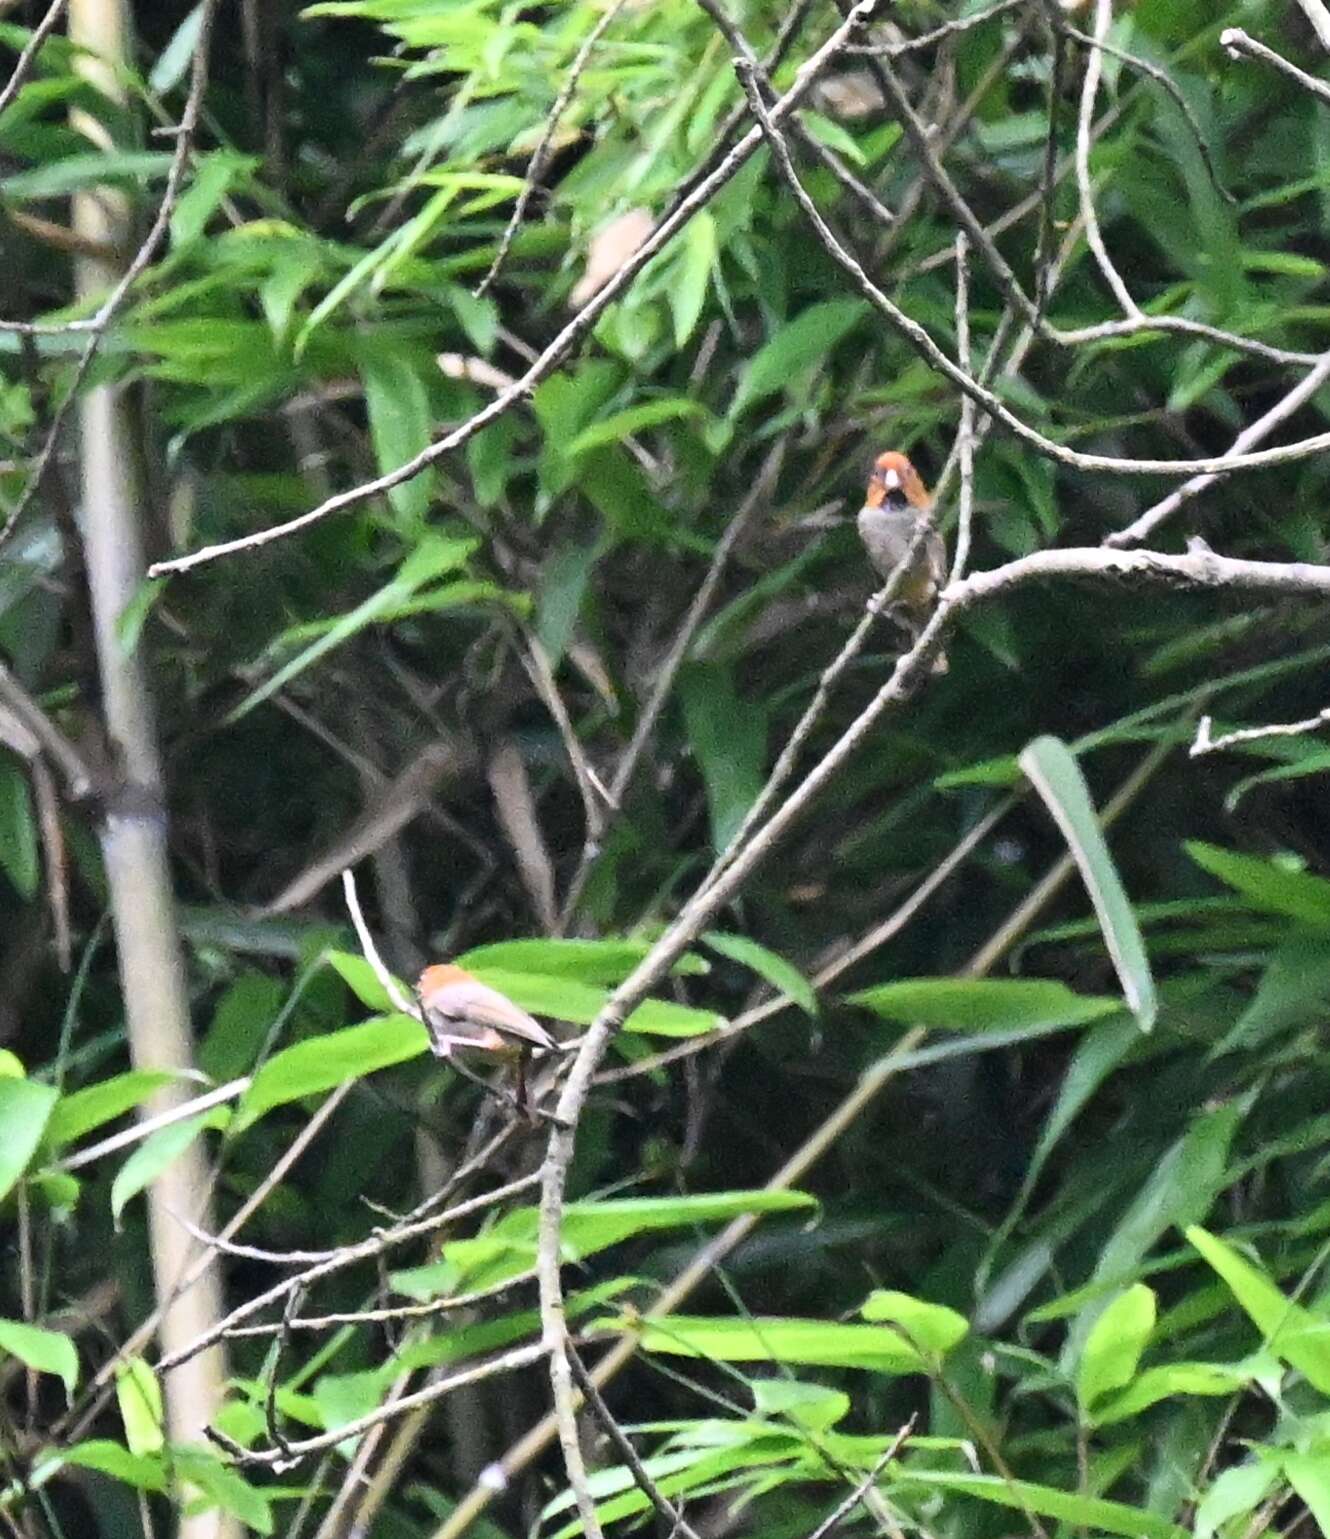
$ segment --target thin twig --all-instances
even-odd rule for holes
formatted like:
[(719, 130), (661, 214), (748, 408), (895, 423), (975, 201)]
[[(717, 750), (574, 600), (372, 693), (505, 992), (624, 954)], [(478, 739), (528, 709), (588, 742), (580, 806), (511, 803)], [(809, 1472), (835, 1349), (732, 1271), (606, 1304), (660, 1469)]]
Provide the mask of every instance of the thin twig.
[(670, 1539), (700, 1539), (699, 1535), (658, 1487), (606, 1402), (574, 1347), (569, 1342), (567, 1350), (572, 1372), (582, 1394), (631, 1473), (634, 1481), (652, 1507), (669, 1527)]
[(224, 1104), (244, 1094), (252, 1082), (251, 1076), (242, 1076), (189, 1101), (171, 1107), (151, 1117), (142, 1119), (129, 1127), (65, 1158), (53, 1162), (52, 1169), (70, 1172), (91, 1163), (107, 1154), (141, 1141), (161, 1129), (194, 1117), (216, 1106)]
[(912, 1434), (917, 1418), (917, 1412), (899, 1430), (859, 1484), (810, 1532), (806, 1539), (827, 1539), (834, 1529), (862, 1502), (875, 1485), (888, 1464), (896, 1456)]
[(169, 1372), (221, 1338), (237, 1324), (271, 1304), (283, 1301), (294, 1288), (305, 1289), (314, 1282), (366, 1260), (373, 1258), (423, 1235), (429, 1234), (460, 1219), (498, 1204), (535, 1186), (539, 1179), (538, 1173), (532, 1173), (497, 1187), (442, 1212), (383, 1231), (355, 1244), (345, 1246), (328, 1258), (244, 1301), (202, 1335), (158, 1364), (158, 1373)]
[(545, 1353), (543, 1345), (535, 1344), (518, 1348), (455, 1373), (412, 1394), (404, 1395), (327, 1433), (304, 1440), (288, 1442), (285, 1449), (254, 1451), (223, 1443), (236, 1462), (251, 1466), (267, 1466), (280, 1473), (313, 1454), (338, 1445), (345, 1439), (353, 1438), (382, 1422), (424, 1405), (431, 1404), (457, 1389), (529, 1366), (539, 1361)]
[(1103, 44), (1112, 21), (1111, 0), (1095, 0), (1094, 32), (1082, 84), (1075, 150), (1075, 170), (1086, 241), (1105, 279), (1123, 311), (1130, 319), (1140, 320), (1141, 313), (1125, 282), (1112, 262), (1102, 235), (1095, 207), (1089, 167), (1089, 157), (1096, 99), (1102, 74)]
[[(957, 441), (960, 487), (955, 548), (949, 582), (954, 583), (963, 577), (968, 561), (972, 537), (974, 498), (975, 412), (973, 401), (967, 394), (961, 397), (960, 421)], [(956, 234), (956, 266), (957, 282), (955, 307), (958, 363), (967, 373), (972, 372), (970, 328), (968, 245), (964, 231)]]
[(545, 170), (553, 141), (563, 114), (571, 100), (596, 45), (618, 15), (627, 0), (612, 0), (578, 49), (564, 82), (547, 116), (544, 129), (528, 164), (523, 184), (489, 269), (473, 291), (475, 298), (482, 298), (498, 277), (523, 219), (530, 199)]
[[(1317, 364), (1294, 387), (1259, 418), (1236, 435), (1228, 453), (1236, 457), (1268, 436), (1271, 431), (1317, 393), (1330, 377), (1330, 351), (1321, 356)], [(1208, 473), (1190, 479), (1144, 512), (1128, 526), (1108, 536), (1103, 543), (1111, 548), (1121, 548), (1143, 542), (1186, 502), (1214, 484), (1219, 478), (1218, 473)]]
[(34, 29), (14, 65), (10, 79), (0, 91), (0, 116), (4, 113), (12, 103), (34, 65), (43, 43), (58, 23), (68, 0), (52, 0), (52, 4)]
[(1228, 54), (1235, 59), (1244, 55), (1261, 61), (1273, 67), (1304, 89), (1326, 102), (1330, 102), (1330, 84), (1306, 72), (1263, 43), (1253, 38), (1241, 28), (1228, 28), (1221, 33), (1219, 41)]
[(922, 50), (966, 32), (1027, 4), (1029, 0), (1000, 0), (987, 9), (950, 21), (927, 32), (900, 41), (854, 45), (846, 49), (847, 54), (860, 54), (893, 57), (898, 57)]
[(1269, 739), (1303, 736), (1330, 722), (1330, 707), (1326, 707), (1312, 717), (1301, 721), (1235, 730), (1216, 738), (1212, 736), (1212, 718), (1208, 715), (1202, 716), (1199, 722), (1195, 739), (1189, 749), (1189, 757), (1194, 758), (1210, 753), (1223, 751), (1238, 745)]
[(420, 1007), (404, 994), (397, 981), (383, 963), (365, 922), (359, 901), (353, 872), (349, 866), (341, 873), (345, 901), (364, 955), (378, 981), (396, 1010), (418, 1021), (423, 1019)]

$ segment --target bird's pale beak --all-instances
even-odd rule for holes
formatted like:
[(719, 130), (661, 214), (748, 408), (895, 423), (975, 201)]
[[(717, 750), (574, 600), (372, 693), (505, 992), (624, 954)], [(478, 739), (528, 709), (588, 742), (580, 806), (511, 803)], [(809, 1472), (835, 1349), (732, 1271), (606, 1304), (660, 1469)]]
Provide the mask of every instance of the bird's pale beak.
[(880, 473), (882, 483), (888, 491), (897, 490), (901, 485), (901, 479), (896, 469), (888, 469)]

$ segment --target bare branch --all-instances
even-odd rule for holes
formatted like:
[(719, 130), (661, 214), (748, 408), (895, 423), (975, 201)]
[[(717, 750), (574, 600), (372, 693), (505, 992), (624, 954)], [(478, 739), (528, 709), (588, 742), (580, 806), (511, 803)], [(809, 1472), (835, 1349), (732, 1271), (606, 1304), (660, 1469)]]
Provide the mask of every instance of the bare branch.
[(575, 1348), (569, 1343), (568, 1354), (572, 1372), (581, 1392), (632, 1475), (634, 1481), (652, 1507), (669, 1526), (671, 1539), (699, 1539), (699, 1535), (658, 1487), (608, 1406), (594, 1380), (587, 1371)]
[(862, 54), (892, 57), (897, 57), (925, 49), (1024, 6), (1028, 0), (1000, 0), (989, 8), (943, 24), (927, 32), (901, 41), (852, 45), (845, 51), (849, 54)]
[(876, 1484), (883, 1471), (911, 1436), (918, 1414), (911, 1416), (907, 1422), (897, 1433), (864, 1477), (863, 1481), (848, 1494), (807, 1537), (807, 1539), (826, 1539), (832, 1532), (866, 1496)]
[(45, 41), (59, 21), (68, 0), (53, 0), (46, 13), (34, 29), (14, 65), (11, 77), (0, 92), (0, 116), (4, 113), (12, 103), (30, 72)]
[(1216, 738), (1212, 736), (1212, 718), (1207, 715), (1201, 717), (1195, 739), (1189, 750), (1189, 757), (1194, 758), (1214, 752), (1220, 752), (1236, 746), (1266, 739), (1303, 736), (1330, 722), (1330, 707), (1326, 707), (1312, 717), (1301, 721), (1236, 730)]
[(395, 1418), (419, 1407), (431, 1404), (457, 1389), (532, 1365), (544, 1356), (544, 1346), (535, 1344), (515, 1349), (453, 1374), (412, 1394), (403, 1395), (330, 1432), (300, 1441), (289, 1441), (284, 1448), (262, 1451), (247, 1450), (226, 1440), (217, 1439), (238, 1463), (250, 1466), (267, 1466), (280, 1474), (311, 1455), (336, 1446), (345, 1439), (353, 1438), (386, 1420)]
[(1259, 60), (1271, 66), (1304, 89), (1324, 101), (1330, 103), (1330, 84), (1306, 72), (1263, 43), (1253, 38), (1242, 28), (1227, 28), (1220, 34), (1220, 44), (1233, 59), (1245, 56)]
[[(1330, 378), (1330, 351), (1320, 357), (1315, 367), (1270, 409), (1236, 435), (1229, 453), (1237, 457), (1267, 437), (1272, 430), (1309, 400)], [(1215, 483), (1218, 477), (1214, 472), (1192, 478), (1143, 513), (1128, 526), (1108, 536), (1104, 542), (1107, 547), (1120, 548), (1139, 543), (1149, 537), (1187, 501)]]
[(400, 1224), (357, 1243), (343, 1247), (328, 1258), (288, 1278), (237, 1306), (225, 1319), (216, 1323), (207, 1333), (157, 1364), (158, 1374), (170, 1371), (223, 1337), (239, 1323), (272, 1304), (284, 1300), (294, 1288), (306, 1289), (314, 1282), (451, 1224), (461, 1218), (486, 1209), (532, 1188), (540, 1179), (537, 1172), (501, 1185), (437, 1214)]
[(401, 1013), (419, 1021), (423, 1019), (419, 1006), (404, 994), (397, 981), (383, 962), (366, 925), (360, 905), (353, 872), (349, 866), (342, 873), (343, 892), (348, 910), (365, 958), (394, 1007)]
[(1283, 563), (1242, 560), (1218, 555), (1196, 540), (1191, 551), (1181, 556), (1148, 551), (1132, 552), (1103, 548), (1041, 550), (991, 570), (975, 574), (943, 590), (938, 609), (962, 608), (989, 600), (1028, 583), (1052, 579), (1127, 582), (1187, 588), (1218, 589), (1290, 595), (1330, 595), (1330, 566), (1299, 562)]

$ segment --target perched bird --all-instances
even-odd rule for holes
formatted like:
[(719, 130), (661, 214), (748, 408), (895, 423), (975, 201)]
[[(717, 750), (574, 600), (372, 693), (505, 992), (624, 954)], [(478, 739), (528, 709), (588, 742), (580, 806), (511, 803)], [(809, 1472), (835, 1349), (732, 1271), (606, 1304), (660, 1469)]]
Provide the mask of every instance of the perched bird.
[(557, 1051), (558, 1043), (534, 1018), (501, 993), (458, 966), (437, 963), (424, 969), (416, 985), (422, 1015), (435, 1055), (448, 1059), (456, 1048), (484, 1050), (516, 1061), (518, 1107), (530, 1116), (525, 1077), (526, 1058), (530, 1050)]
[[(914, 623), (922, 621), (932, 609), (937, 594), (946, 577), (946, 548), (942, 536), (931, 523), (932, 498), (908, 457), (891, 450), (877, 456), (869, 478), (864, 502), (857, 519), (859, 533), (873, 566), (885, 580), (905, 557), (921, 525), (926, 520), (926, 530), (915, 551), (895, 601)], [(940, 655), (934, 665), (934, 672), (947, 671), (946, 657)]]

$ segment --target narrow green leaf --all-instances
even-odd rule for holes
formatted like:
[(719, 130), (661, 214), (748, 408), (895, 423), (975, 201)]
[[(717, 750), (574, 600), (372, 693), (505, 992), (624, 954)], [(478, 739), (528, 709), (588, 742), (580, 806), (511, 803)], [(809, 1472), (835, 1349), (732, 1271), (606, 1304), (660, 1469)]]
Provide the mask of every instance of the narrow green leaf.
[(165, 1070), (133, 1070), (109, 1078), (63, 1097), (52, 1113), (47, 1126), (48, 1141), (56, 1148), (74, 1141), (141, 1104), (164, 1086), (173, 1082), (177, 1076)]
[(0, 1077), (0, 1200), (9, 1194), (25, 1171), (40, 1142), (59, 1095), (55, 1088), (22, 1078)]
[(134, 595), (121, 611), (116, 621), (116, 635), (122, 653), (128, 657), (135, 652), (145, 624), (157, 599), (167, 585), (167, 580), (163, 578), (154, 579), (146, 578), (139, 583)]
[[(364, 384), (372, 441), (380, 473), (386, 473), (414, 458), (431, 441), (432, 416), (424, 381), (410, 358), (384, 349), (375, 349), (362, 358), (360, 370)], [(429, 469), (390, 489), (387, 495), (394, 510), (418, 525), (424, 522), (434, 494), (435, 476)]]
[(1273, 1460), (1252, 1459), (1221, 1471), (1212, 1481), (1197, 1505), (1194, 1522), (1195, 1539), (1212, 1539), (1219, 1528), (1233, 1518), (1244, 1517), (1253, 1512), (1266, 1498), (1279, 1476), (1279, 1470)]
[(592, 1322), (590, 1331), (633, 1331), (644, 1351), (729, 1362), (764, 1362), (812, 1364), (889, 1373), (913, 1373), (927, 1371), (928, 1364), (899, 1333), (887, 1326), (874, 1326), (785, 1317), (740, 1318), (673, 1316), (659, 1320), (638, 1316), (609, 1317)]
[(38, 1463), (33, 1475), (33, 1485), (43, 1484), (64, 1465), (93, 1470), (139, 1490), (160, 1493), (166, 1491), (167, 1483), (161, 1459), (151, 1456), (138, 1456), (131, 1453), (122, 1445), (108, 1439), (93, 1439), (53, 1453), (49, 1459)]
[(704, 410), (698, 403), (686, 397), (670, 397), (646, 401), (594, 422), (580, 432), (563, 451), (571, 457), (615, 443), (639, 431), (681, 418), (702, 415)]
[(691, 750), (701, 769), (709, 806), (713, 845), (718, 851), (727, 845), (761, 790), (766, 752), (767, 722), (765, 707), (742, 700), (737, 692), (732, 669), (723, 663), (692, 664), (681, 671), (679, 688)]
[[(395, 1008), (371, 966), (362, 956), (333, 949), (324, 952), (324, 958), (343, 979), (361, 1004), (376, 1012), (389, 1013)], [(405, 997), (410, 998), (411, 990), (397, 980)]]
[[(590, 1025), (608, 1000), (609, 992), (572, 979), (484, 966), (469, 966), (476, 976), (532, 1014), (577, 1025)], [(646, 999), (624, 1021), (624, 1030), (651, 1035), (690, 1036), (715, 1030), (725, 1024), (725, 1018), (717, 1013), (658, 999)]]
[[(791, 1212), (813, 1208), (816, 1201), (805, 1193), (762, 1189), (679, 1196), (589, 1200), (570, 1203), (565, 1210), (562, 1253), (567, 1261), (581, 1261), (639, 1234), (723, 1222), (744, 1214)], [(511, 1210), (479, 1237), (446, 1243), (441, 1262), (392, 1274), (394, 1288), (414, 1298), (425, 1299), (452, 1292), (487, 1287), (534, 1265), (539, 1213), (533, 1206)]]
[(815, 364), (821, 361), (862, 318), (868, 308), (862, 300), (835, 299), (811, 305), (792, 320), (780, 327), (772, 338), (758, 350), (743, 375), (730, 408), (729, 416), (733, 419), (755, 404), (784, 390)]
[(151, 151), (125, 151), (105, 154), (91, 153), (74, 155), (0, 179), (0, 194), (17, 202), (62, 197), (88, 186), (118, 182), (159, 180), (166, 176), (172, 161), (171, 153)]
[(405, 1015), (393, 1014), (359, 1025), (313, 1037), (275, 1054), (260, 1069), (237, 1109), (233, 1130), (238, 1133), (278, 1106), (331, 1089), (345, 1082), (413, 1058), (428, 1050), (427, 1034), (421, 1023)]
[(893, 1484), (904, 1492), (911, 1488), (938, 1493), (952, 1491), (1008, 1508), (1032, 1512), (1093, 1531), (1126, 1536), (1126, 1539), (1188, 1539), (1187, 1530), (1145, 1509), (1021, 1480), (1009, 1480), (996, 1476), (924, 1470), (912, 1465), (895, 1472)]
[(891, 1323), (902, 1327), (911, 1343), (939, 1357), (945, 1356), (968, 1335), (970, 1327), (966, 1317), (947, 1307), (921, 1300), (899, 1291), (878, 1289), (871, 1292), (859, 1311), (866, 1321)]
[(1330, 1393), (1330, 1321), (1290, 1299), (1258, 1267), (1225, 1242), (1195, 1224), (1184, 1231), (1188, 1240), (1225, 1282), (1238, 1303), (1262, 1333), (1271, 1352), (1300, 1371), (1321, 1394)]
[(395, 576), (356, 608), (341, 616), (312, 644), (298, 653), (231, 711), (225, 719), (228, 725), (238, 721), (313, 664), (368, 626), (377, 622), (443, 572), (461, 565), (477, 546), (472, 539), (450, 540), (427, 534), (406, 559)]
[(205, 1129), (225, 1126), (231, 1119), (230, 1107), (218, 1107), (201, 1115), (167, 1126), (148, 1136), (128, 1158), (117, 1173), (111, 1190), (111, 1208), (115, 1227), (119, 1230), (121, 1215), (126, 1204), (160, 1175)]
[(884, 1018), (911, 1025), (917, 1024), (943, 1030), (988, 1031), (1080, 1025), (1120, 1010), (1120, 1002), (1114, 998), (1079, 995), (1056, 980), (920, 978), (874, 986), (847, 996), (848, 1003), (862, 1006)]
[(723, 956), (749, 968), (781, 994), (786, 996), (812, 1017), (818, 1014), (818, 1002), (812, 985), (796, 967), (784, 958), (748, 937), (708, 931), (702, 938), (705, 944)]
[(1317, 1453), (1286, 1451), (1279, 1457), (1285, 1478), (1305, 1504), (1322, 1534), (1330, 1533), (1330, 1461), (1323, 1450)]
[(149, 84), (155, 95), (162, 96), (170, 92), (181, 80), (190, 67), (203, 18), (204, 6), (201, 0), (186, 15), (157, 57), (149, 76)]
[[(651, 945), (645, 940), (525, 938), (477, 946), (455, 958), (457, 964), (470, 970), (489, 968), (570, 978), (592, 984), (617, 985), (625, 979), (650, 951)], [(687, 953), (674, 965), (673, 975), (706, 975), (710, 965), (698, 955)]]
[(1176, 1363), (1153, 1367), (1142, 1372), (1120, 1393), (1101, 1398), (1087, 1417), (1088, 1426), (1099, 1427), (1115, 1424), (1136, 1415), (1163, 1400), (1175, 1396), (1197, 1396), (1216, 1397), (1236, 1394), (1252, 1382), (1253, 1374), (1236, 1365), (1205, 1363)]
[(0, 1319), (0, 1352), (6, 1352), (17, 1358), (33, 1371), (52, 1375), (61, 1379), (65, 1387), (67, 1399), (71, 1399), (77, 1384), (79, 1371), (77, 1351), (71, 1339), (65, 1334), (14, 1320)]
[(1193, 860), (1205, 870), (1242, 894), (1260, 909), (1294, 918), (1323, 931), (1330, 930), (1330, 881), (1302, 872), (1290, 870), (1276, 862), (1230, 851), (1198, 841), (1188, 841), (1184, 847)]
[(1130, 1382), (1137, 1372), (1140, 1360), (1156, 1323), (1157, 1305), (1154, 1291), (1138, 1282), (1125, 1290), (1104, 1309), (1091, 1329), (1082, 1352), (1077, 1377), (1077, 1393), (1083, 1415), (1104, 1395)]
[(718, 247), (715, 220), (705, 208), (697, 212), (687, 225), (680, 243), (681, 249), (674, 268), (673, 279), (666, 291), (672, 315), (676, 350), (682, 350), (695, 329), (708, 293), (712, 270), (716, 262)]
[(1152, 1028), (1157, 1012), (1155, 985), (1139, 927), (1108, 850), (1083, 777), (1074, 756), (1060, 740), (1047, 736), (1035, 740), (1020, 754), (1020, 766), (1045, 803), (1064, 835), (1091, 899), (1129, 1007), (1143, 1031)]
[(117, 1366), (115, 1377), (117, 1401), (130, 1453), (139, 1456), (155, 1454), (162, 1450), (165, 1442), (163, 1405), (160, 1385), (151, 1367), (141, 1357), (131, 1357)]
[(208, 1503), (237, 1518), (250, 1529), (261, 1534), (271, 1534), (274, 1530), (273, 1514), (267, 1495), (244, 1479), (237, 1469), (200, 1447), (172, 1447), (171, 1456), (179, 1475), (202, 1491)]
[(22, 898), (29, 902), (36, 895), (41, 879), (41, 863), (36, 819), (26, 777), (16, 764), (4, 761), (0, 766), (0, 866)]

